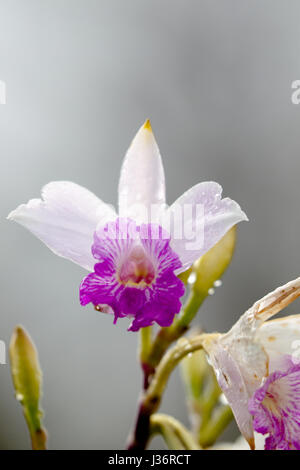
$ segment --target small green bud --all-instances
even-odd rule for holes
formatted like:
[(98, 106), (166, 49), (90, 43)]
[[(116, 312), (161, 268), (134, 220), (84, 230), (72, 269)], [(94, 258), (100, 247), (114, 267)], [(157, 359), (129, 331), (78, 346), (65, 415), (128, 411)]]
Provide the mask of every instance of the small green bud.
[(38, 354), (35, 346), (29, 335), (22, 326), (17, 326), (14, 330), (11, 340), (9, 349), (12, 377), (15, 390), (16, 399), (21, 403), (26, 421), (30, 432), (32, 443), (32, 448), (36, 450), (42, 450), (46, 449), (47, 434), (43, 428), (41, 420), (43, 414), (39, 406), (42, 386), (42, 372), (39, 363)]

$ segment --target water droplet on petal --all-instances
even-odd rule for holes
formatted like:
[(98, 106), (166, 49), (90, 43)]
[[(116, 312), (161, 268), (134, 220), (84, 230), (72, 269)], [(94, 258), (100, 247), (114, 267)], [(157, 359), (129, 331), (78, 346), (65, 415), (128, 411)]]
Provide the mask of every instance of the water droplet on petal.
[(215, 289), (214, 288), (210, 288), (208, 291), (209, 296), (210, 295), (213, 295), (215, 293)]
[(217, 280), (214, 282), (214, 286), (217, 287), (223, 286), (222, 285), (222, 281), (221, 280)]
[(224, 405), (228, 405), (228, 401), (224, 394), (222, 393), (219, 398), (220, 403), (222, 403)]

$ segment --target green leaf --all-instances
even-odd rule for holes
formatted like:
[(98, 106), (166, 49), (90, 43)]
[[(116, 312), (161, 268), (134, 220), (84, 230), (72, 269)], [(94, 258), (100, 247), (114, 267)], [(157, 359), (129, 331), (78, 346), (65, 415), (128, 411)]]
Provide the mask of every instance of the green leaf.
[(29, 335), (23, 327), (17, 326), (14, 330), (11, 340), (9, 349), (12, 377), (15, 390), (16, 399), (21, 403), (26, 421), (30, 432), (32, 443), (32, 448), (41, 450), (46, 448), (47, 433), (42, 426), (42, 411), (40, 408), (40, 401), (42, 385), (42, 372), (39, 363), (38, 354), (35, 346)]

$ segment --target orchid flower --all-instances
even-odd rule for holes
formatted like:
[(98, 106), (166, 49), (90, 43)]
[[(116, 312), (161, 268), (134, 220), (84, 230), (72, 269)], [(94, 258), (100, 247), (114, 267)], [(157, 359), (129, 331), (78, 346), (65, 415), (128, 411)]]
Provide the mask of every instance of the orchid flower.
[(146, 121), (135, 137), (125, 157), (121, 170), (119, 185), (119, 208), (118, 212), (86, 189), (74, 183), (65, 181), (48, 183), (42, 190), (42, 199), (33, 199), (10, 213), (8, 218), (23, 225), (47, 245), (54, 253), (78, 264), (90, 272), (83, 280), (80, 286), (80, 301), (83, 306), (91, 302), (98, 310), (113, 313), (115, 321), (120, 317), (127, 316), (133, 318), (130, 330), (134, 331), (157, 322), (160, 326), (169, 326), (181, 307), (180, 299), (184, 293), (184, 286), (177, 276), (181, 272), (186, 270), (201, 256), (217, 243), (232, 226), (248, 218), (237, 203), (228, 198), (221, 199), (222, 187), (214, 182), (201, 182), (183, 194), (171, 207), (166, 206), (164, 172), (159, 150), (151, 128), (150, 121)]
[(300, 334), (300, 315), (296, 315), (269, 321), (267, 321), (295, 299), (300, 296), (300, 277), (267, 295), (252, 306), (237, 322), (228, 333), (211, 335), (206, 342), (205, 347), (215, 371), (220, 386), (231, 407), (240, 430), (250, 446), (254, 449), (254, 431), (266, 436), (265, 449), (300, 449), (300, 362), (299, 358)]

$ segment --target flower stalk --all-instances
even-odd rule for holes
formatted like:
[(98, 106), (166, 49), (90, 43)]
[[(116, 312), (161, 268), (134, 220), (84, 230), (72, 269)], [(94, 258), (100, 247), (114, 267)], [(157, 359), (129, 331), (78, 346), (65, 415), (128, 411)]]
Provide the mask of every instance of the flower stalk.
[(148, 363), (149, 352), (150, 353), (152, 345), (152, 327), (148, 326), (150, 327), (145, 327), (140, 329), (139, 342), (139, 356), (141, 367), (143, 371), (144, 376), (143, 385), (144, 391), (148, 388), (151, 378), (154, 372), (154, 368)]
[(202, 349), (204, 340), (209, 336), (215, 336), (203, 334), (190, 339), (182, 338), (178, 340), (177, 344), (170, 349), (164, 356), (157, 368), (150, 384), (143, 394), (141, 398), (135, 429), (132, 437), (128, 446), (128, 449), (137, 449), (141, 450), (146, 448), (150, 437), (150, 421), (151, 415), (157, 411), (160, 405), (163, 394), (169, 378), (173, 370), (182, 359), (189, 354), (197, 350)]
[(200, 307), (208, 294), (203, 293), (201, 296), (194, 288), (191, 292), (182, 312), (174, 322), (172, 326), (167, 328), (161, 328), (152, 344), (147, 361), (149, 367), (155, 368), (157, 366), (170, 345), (180, 338), (188, 331), (190, 323), (197, 313)]
[(197, 444), (193, 436), (190, 431), (177, 420), (170, 416), (163, 414), (155, 413), (157, 414), (152, 415), (150, 421), (150, 438), (157, 434), (161, 434), (163, 437), (169, 449), (174, 450), (200, 450), (200, 448)]

